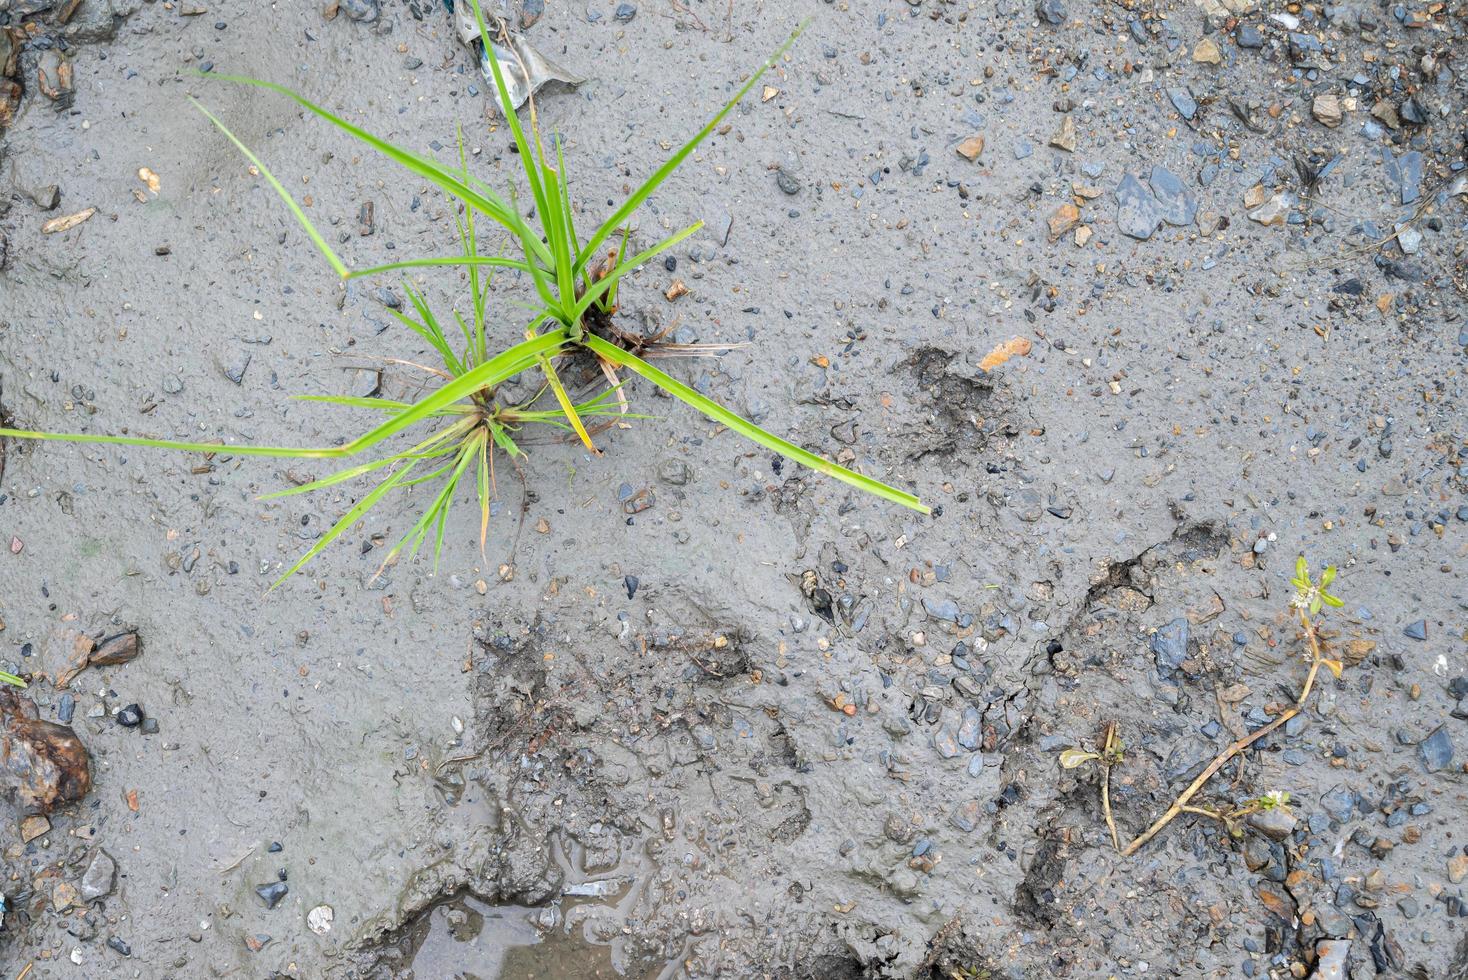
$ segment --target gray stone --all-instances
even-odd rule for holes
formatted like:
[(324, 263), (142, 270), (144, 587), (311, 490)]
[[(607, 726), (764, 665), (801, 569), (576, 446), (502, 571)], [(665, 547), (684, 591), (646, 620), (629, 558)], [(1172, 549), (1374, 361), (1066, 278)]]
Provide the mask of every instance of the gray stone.
[(1058, 26), (1064, 23), (1067, 13), (1065, 6), (1058, 0), (1039, 0), (1035, 7), (1036, 13), (1040, 20), (1051, 26)]
[(1038, 492), (1030, 488), (1024, 488), (1014, 495), (1010, 504), (1017, 509), (1019, 520), (1031, 523), (1038, 521), (1043, 514), (1042, 498)]
[(289, 890), (288, 885), (283, 881), (277, 881), (258, 886), (255, 890), (267, 909), (274, 909), (284, 898)]
[(1179, 227), (1188, 227), (1194, 223), (1198, 206), (1196, 197), (1183, 184), (1179, 178), (1161, 166), (1154, 166), (1150, 174), (1149, 184), (1164, 221), (1171, 225)]
[(1321, 796), (1321, 805), (1332, 819), (1344, 823), (1353, 816), (1356, 806), (1356, 793), (1341, 783)]
[(223, 366), (222, 370), (227, 379), (237, 385), (241, 384), (251, 359), (251, 354), (246, 354), (229, 365)]
[(950, 817), (950, 822), (958, 829), (966, 833), (972, 832), (978, 825), (982, 807), (981, 803), (977, 800), (970, 800), (954, 808)]
[(1186, 618), (1179, 617), (1160, 628), (1152, 635), (1149, 645), (1154, 656), (1159, 672), (1165, 677), (1171, 676), (1187, 660), (1190, 628)]
[(960, 612), (958, 605), (954, 600), (950, 599), (935, 600), (923, 598), (922, 603), (929, 617), (939, 620), (957, 622)]
[(1250, 815), (1247, 821), (1250, 827), (1276, 841), (1282, 841), (1289, 837), (1298, 821), (1294, 814), (1284, 807), (1274, 807)]
[(1172, 104), (1184, 119), (1190, 121), (1195, 118), (1198, 107), (1196, 100), (1186, 86), (1176, 86), (1167, 88), (1167, 94)]
[(115, 885), (116, 866), (114, 860), (104, 850), (98, 849), (92, 858), (80, 881), (79, 892), (84, 901), (91, 901), (111, 895)]
[(364, 22), (371, 22), (377, 19), (380, 13), (379, 0), (340, 0), (339, 7), (340, 11), (348, 16), (352, 20)]
[(1161, 209), (1151, 191), (1132, 174), (1128, 173), (1122, 178), (1115, 192), (1118, 204), (1117, 219), (1118, 229), (1128, 236), (1141, 240), (1149, 239), (1162, 221)]
[(959, 754), (959, 746), (952, 731), (945, 727), (936, 732), (933, 738), (934, 747), (943, 758), (952, 758)]
[(1405, 205), (1415, 202), (1420, 196), (1420, 189), (1423, 172), (1423, 155), (1419, 152), (1414, 150), (1395, 157), (1389, 149), (1382, 148), (1383, 163), (1388, 179), (1399, 194), (1401, 203)]
[(1446, 729), (1440, 725), (1425, 739), (1418, 746), (1418, 754), (1425, 768), (1430, 772), (1435, 772), (1446, 768), (1451, 765), (1455, 752), (1453, 743)]
[(1351, 945), (1349, 941), (1341, 939), (1332, 939), (1317, 943), (1317, 962), (1313, 980), (1346, 980), (1347, 961)]
[(982, 732), (982, 720), (979, 711), (973, 707), (969, 707), (964, 710), (962, 721), (957, 732), (957, 741), (964, 748), (970, 751), (974, 751), (978, 749), (981, 742)]

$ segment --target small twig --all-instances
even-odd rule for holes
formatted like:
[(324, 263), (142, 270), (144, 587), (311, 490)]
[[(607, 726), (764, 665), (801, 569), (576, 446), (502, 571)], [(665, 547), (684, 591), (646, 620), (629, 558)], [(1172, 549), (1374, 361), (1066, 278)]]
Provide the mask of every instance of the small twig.
[(1101, 783), (1101, 794), (1104, 817), (1110, 832), (1114, 850), (1120, 851), (1119, 836), (1112, 812), (1109, 799), (1109, 786), (1111, 767), (1110, 760), (1115, 738), (1116, 728), (1116, 722), (1108, 722), (1103, 747), (1102, 765), (1103, 775)]
[(1312, 663), (1297, 702), (1268, 724), (1251, 734), (1234, 742), (1218, 755), (1182, 793), (1164, 814), (1122, 851), (1123, 856), (1131, 856), (1154, 837), (1182, 812), (1192, 812), (1197, 808), (1190, 808), (1186, 805), (1226, 763), (1249, 748), (1253, 744), (1278, 729), (1302, 711), (1313, 688), (1317, 673), (1324, 662), (1313, 623), (1302, 609), (1300, 618), (1312, 652)]

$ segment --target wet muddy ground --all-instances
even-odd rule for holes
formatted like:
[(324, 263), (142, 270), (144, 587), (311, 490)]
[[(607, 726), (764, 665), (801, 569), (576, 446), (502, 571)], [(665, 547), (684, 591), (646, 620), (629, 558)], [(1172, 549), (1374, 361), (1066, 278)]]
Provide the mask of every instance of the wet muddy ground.
[[(418, 515), (407, 500), (383, 507), (279, 590), (265, 590), (363, 491), (258, 500), (314, 469), (264, 460), (7, 441), (0, 492), (0, 668), (27, 676), (42, 719), (69, 721), (92, 755), (92, 792), (38, 828), (6, 810), (0, 973), (33, 977), (717, 977), (1468, 976), (1464, 763), (1468, 750), (1465, 238), (1463, 12), (1450, 4), (990, 3), (551, 1), (527, 37), (590, 82), (541, 96), (542, 126), (562, 133), (586, 228), (703, 122), (802, 17), (813, 21), (787, 58), (639, 214), (638, 245), (702, 218), (706, 228), (628, 282), (622, 315), (685, 340), (749, 345), (674, 371), (780, 434), (923, 496), (931, 519), (889, 506), (774, 458), (634, 383), (645, 420), (605, 436), (600, 459), (562, 442), (534, 446), (521, 482), (506, 476), (485, 560), (472, 505), (454, 512), (441, 565), (402, 561), (374, 580), (382, 549)], [(501, 187), (519, 170), (472, 59), (437, 2), (244, 3), (83, 0), (65, 26), (47, 3), (0, 0), (22, 95), (0, 151), (0, 403), (23, 427), (314, 446), (357, 432), (360, 416), (288, 396), (355, 392), (377, 370), (385, 396), (416, 396), (423, 345), (391, 320), (395, 281), (338, 283), (261, 178), (188, 102), (194, 94), (262, 156), (357, 266), (454, 249), (453, 214), (441, 197), (277, 97), (194, 74), (233, 72), (285, 82), (389, 138), (447, 156), (462, 125), (477, 173)], [(1123, 841), (1142, 831), (1217, 752), (1293, 704), (1306, 670), (1288, 582), (1298, 555), (1340, 568), (1325, 635), (1346, 669), (1322, 681), (1306, 712), (1216, 775), (1202, 798), (1221, 805), (1287, 791), (1291, 814), (1231, 837), (1216, 822), (1186, 814), (1131, 859), (1112, 851), (1094, 764), (1063, 770), (1057, 758), (1115, 721), (1127, 747), (1109, 794)], [(56, 685), (80, 631), (98, 639), (136, 629), (142, 655)], [(519, 335), (521, 283), (495, 294), (506, 344)], [(420, 280), (438, 304), (464, 301), (462, 280), (449, 272)], [(986, 374), (979, 361), (1015, 336), (1031, 350)], [(44, 88), (65, 62), (72, 91)], [(97, 209), (60, 232), (45, 224)]]

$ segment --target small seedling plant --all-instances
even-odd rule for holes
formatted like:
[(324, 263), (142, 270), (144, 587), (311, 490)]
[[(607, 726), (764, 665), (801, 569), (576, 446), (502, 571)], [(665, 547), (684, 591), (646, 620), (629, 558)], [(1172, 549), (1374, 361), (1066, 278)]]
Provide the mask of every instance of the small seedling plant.
[[(343, 459), (374, 451), (374, 457), (270, 497), (317, 491), (365, 477), (377, 481), (275, 583), (284, 582), (393, 492), (427, 487), (429, 505), (387, 555), (383, 568), (405, 550), (411, 558), (431, 535), (437, 563), (456, 491), (466, 480), (475, 484), (480, 513), (479, 542), (483, 552), (496, 485), (496, 455), (515, 460), (523, 453), (516, 434), (528, 427), (559, 427), (575, 435), (590, 453), (600, 454), (592, 435), (616, 420), (640, 417), (629, 412), (622, 371), (637, 375), (707, 417), (763, 447), (873, 495), (926, 514), (929, 510), (913, 495), (839, 465), (767, 431), (673, 377), (648, 361), (670, 345), (620, 329), (615, 319), (622, 282), (633, 270), (701, 229), (698, 221), (634, 254), (626, 254), (632, 235), (628, 222), (643, 203), (715, 129), (800, 35), (798, 27), (697, 133), (670, 156), (586, 237), (578, 234), (562, 143), (542, 137), (533, 96), (529, 102), (529, 130), (518, 119), (498, 59), (489, 57), (499, 103), (524, 172), (534, 218), (526, 217), (516, 190), (501, 194), (472, 173), (460, 138), (457, 165), (449, 165), (384, 140), (280, 84), (245, 77), (221, 76), (229, 81), (278, 93), (441, 190), (457, 203), (461, 251), (456, 255), (412, 259), (366, 268), (350, 269), (268, 167), (211, 112), (194, 103), (270, 184), (330, 266), (343, 279), (453, 265), (468, 270), (471, 315), (440, 319), (411, 283), (404, 283), (412, 311), (394, 314), (434, 350), (443, 366), (427, 368), (444, 382), (429, 394), (412, 402), (373, 397), (306, 396), (308, 400), (379, 413), (381, 422), (342, 445), (320, 449), (208, 443), (149, 438), (0, 429), (0, 437), (128, 445), (195, 452), (310, 459)], [(519, 273), (532, 283), (537, 301), (517, 343), (501, 347), (489, 316), (489, 291), (496, 269)], [(557, 366), (574, 357), (593, 359), (608, 387), (579, 401), (572, 397)], [(499, 396), (502, 384), (529, 371), (543, 380), (535, 397), (509, 405)], [(479, 223), (487, 219), (508, 234), (513, 254), (482, 254)], [(475, 14), (485, 48), (508, 29), (498, 21), (494, 35), (476, 0)], [(392, 452), (384, 444), (411, 430), (411, 445)], [(547, 391), (556, 407), (537, 407)]]
[(1235, 803), (1201, 806), (1191, 803), (1201, 790), (1230, 761), (1304, 711), (1322, 667), (1339, 680), (1343, 670), (1343, 661), (1328, 655), (1317, 618), (1325, 607), (1340, 608), (1344, 602), (1328, 591), (1336, 576), (1336, 567), (1328, 566), (1317, 579), (1311, 576), (1305, 557), (1299, 556), (1291, 583), (1296, 588), (1288, 606), (1297, 615), (1307, 646), (1308, 671), (1295, 703), (1257, 730), (1231, 743), (1210, 762), (1159, 818), (1124, 848), (1120, 844), (1110, 804), (1109, 790), (1111, 769), (1124, 762), (1124, 747), (1114, 722), (1106, 725), (1094, 751), (1074, 746), (1061, 751), (1058, 760), (1063, 769), (1074, 769), (1092, 762), (1102, 768), (1100, 783), (1102, 810), (1115, 849), (1127, 858), (1135, 854), (1179, 815), (1189, 814), (1219, 821), (1231, 836), (1241, 837), (1244, 819), (1254, 814), (1275, 810), (1288, 811), (1289, 793), (1276, 790)]

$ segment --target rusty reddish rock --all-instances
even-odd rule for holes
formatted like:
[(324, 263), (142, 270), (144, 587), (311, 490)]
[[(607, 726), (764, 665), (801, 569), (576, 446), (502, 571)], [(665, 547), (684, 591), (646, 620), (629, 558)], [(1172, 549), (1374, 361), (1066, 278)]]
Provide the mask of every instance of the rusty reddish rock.
[(70, 727), (40, 720), (34, 703), (11, 688), (0, 688), (0, 778), (3, 791), (17, 796), (24, 811), (35, 813), (49, 813), (57, 804), (81, 800), (91, 789), (88, 752)]

